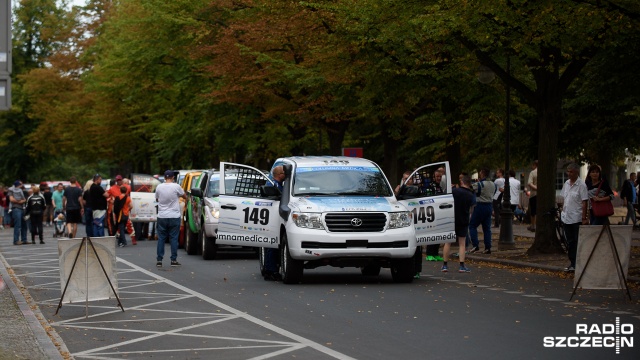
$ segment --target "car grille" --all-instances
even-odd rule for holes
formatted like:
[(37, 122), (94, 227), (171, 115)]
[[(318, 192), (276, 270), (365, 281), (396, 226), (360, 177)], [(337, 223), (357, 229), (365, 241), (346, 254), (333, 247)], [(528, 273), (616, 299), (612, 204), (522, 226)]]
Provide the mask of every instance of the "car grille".
[(325, 217), (325, 221), (328, 231), (333, 232), (383, 232), (386, 225), (387, 218), (384, 213), (328, 213)]

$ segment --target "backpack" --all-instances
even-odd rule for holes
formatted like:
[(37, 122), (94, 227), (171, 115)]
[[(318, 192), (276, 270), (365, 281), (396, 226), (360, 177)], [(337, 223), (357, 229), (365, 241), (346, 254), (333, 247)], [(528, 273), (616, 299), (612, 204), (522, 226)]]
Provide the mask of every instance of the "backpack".
[(117, 223), (118, 222), (120, 222), (121, 217), (123, 208), (126, 202), (128, 196), (126, 194), (123, 198), (117, 197), (114, 200), (113, 212), (115, 215)]
[(45, 207), (45, 203), (44, 199), (45, 198), (40, 195), (36, 196), (33, 196), (29, 199), (30, 215), (40, 215), (44, 213)]

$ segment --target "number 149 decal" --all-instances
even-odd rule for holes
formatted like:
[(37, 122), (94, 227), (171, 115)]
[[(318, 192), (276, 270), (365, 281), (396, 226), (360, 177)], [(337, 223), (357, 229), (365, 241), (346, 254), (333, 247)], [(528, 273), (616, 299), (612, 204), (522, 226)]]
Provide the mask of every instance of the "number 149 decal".
[(244, 220), (245, 223), (253, 222), (254, 224), (258, 224), (258, 221), (262, 225), (267, 225), (269, 222), (269, 210), (264, 208), (259, 210), (258, 208), (244, 208), (243, 211), (245, 215)]
[(417, 224), (419, 220), (422, 223), (435, 221), (435, 212), (433, 207), (432, 206), (428, 206), (426, 207), (421, 207), (412, 209), (413, 216), (414, 220), (414, 224)]

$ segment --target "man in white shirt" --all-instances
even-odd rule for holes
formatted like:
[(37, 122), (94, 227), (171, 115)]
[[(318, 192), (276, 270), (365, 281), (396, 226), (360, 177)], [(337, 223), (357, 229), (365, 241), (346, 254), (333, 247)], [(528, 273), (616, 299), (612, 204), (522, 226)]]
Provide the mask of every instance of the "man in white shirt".
[(587, 204), (589, 198), (587, 188), (583, 180), (578, 177), (579, 173), (579, 166), (573, 163), (568, 165), (567, 169), (568, 179), (564, 184), (562, 190), (561, 195), (564, 200), (561, 214), (561, 218), (565, 235), (568, 245), (568, 256), (571, 263), (564, 271), (571, 272), (575, 271), (577, 247), (580, 225), (589, 225), (589, 220), (587, 214)]
[(173, 267), (182, 265), (177, 262), (178, 241), (180, 226), (180, 218), (181, 214), (179, 200), (180, 197), (186, 199), (186, 195), (183, 189), (179, 185), (174, 182), (174, 172), (168, 169), (164, 174), (165, 182), (157, 186), (155, 192), (158, 205), (157, 233), (158, 237), (157, 244), (157, 267), (162, 267), (162, 260), (164, 256), (165, 247), (164, 245), (167, 238), (170, 242), (171, 250), (171, 266)]
[(511, 209), (514, 214), (520, 199), (520, 188), (521, 184), (520, 181), (515, 178), (516, 173), (512, 168), (509, 172), (510, 195), (510, 201)]

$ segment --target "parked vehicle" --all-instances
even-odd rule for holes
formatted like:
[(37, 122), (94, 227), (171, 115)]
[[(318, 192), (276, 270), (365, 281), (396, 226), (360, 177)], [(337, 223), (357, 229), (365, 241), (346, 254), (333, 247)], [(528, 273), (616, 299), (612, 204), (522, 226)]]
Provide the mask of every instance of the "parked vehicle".
[[(197, 232), (191, 231), (188, 225), (191, 216), (189, 210), (188, 212), (187, 200), (180, 198), (181, 215), (181, 223), (179, 239), (179, 246), (184, 247), (189, 255), (194, 255), (198, 253), (197, 236), (198, 236)], [(178, 182), (189, 198), (192, 185), (195, 184), (195, 180), (200, 176), (203, 170), (181, 170), (178, 172), (183, 173), (181, 182), (179, 178)]]
[[(364, 275), (378, 275), (381, 268), (389, 268), (395, 282), (411, 282), (415, 273), (414, 256), (418, 245), (435, 244), (455, 241), (453, 198), (449, 191), (440, 194), (422, 191), (431, 182), (429, 178), (438, 167), (446, 167), (446, 189), (451, 189), (449, 163), (430, 164), (417, 169), (412, 176), (421, 178), (420, 185), (406, 186), (402, 192), (403, 201), (396, 198), (387, 179), (378, 165), (366, 159), (345, 157), (290, 157), (277, 160), (274, 165), (284, 165), (285, 179), (282, 193), (273, 185), (273, 181), (257, 169), (242, 164), (220, 163), (220, 215), (216, 243), (279, 249), (280, 256), (280, 273), (285, 283), (296, 283), (302, 280), (304, 270), (327, 265), (337, 267), (359, 267)], [(234, 186), (227, 186), (227, 175), (231, 171), (235, 172)], [(264, 264), (261, 256), (261, 270)]]

